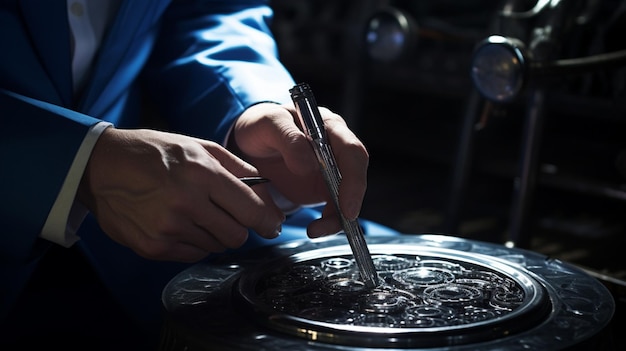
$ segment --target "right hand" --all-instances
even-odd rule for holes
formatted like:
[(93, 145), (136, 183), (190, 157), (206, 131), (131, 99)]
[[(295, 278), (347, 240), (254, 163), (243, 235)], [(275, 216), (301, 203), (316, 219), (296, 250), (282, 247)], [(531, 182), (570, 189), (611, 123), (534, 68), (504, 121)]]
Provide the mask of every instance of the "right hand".
[(257, 185), (251, 188), (240, 181), (238, 177), (259, 175), (257, 170), (216, 143), (182, 135), (143, 129), (135, 130), (124, 130), (111, 127), (105, 130), (94, 147), (79, 189), (78, 198), (96, 217), (101, 227), (113, 240), (132, 249), (141, 256), (150, 259), (195, 262), (214, 252), (221, 252), (228, 248), (238, 248), (246, 242), (249, 227), (265, 238), (274, 238), (280, 233), (281, 225), (285, 218), (263, 185)]

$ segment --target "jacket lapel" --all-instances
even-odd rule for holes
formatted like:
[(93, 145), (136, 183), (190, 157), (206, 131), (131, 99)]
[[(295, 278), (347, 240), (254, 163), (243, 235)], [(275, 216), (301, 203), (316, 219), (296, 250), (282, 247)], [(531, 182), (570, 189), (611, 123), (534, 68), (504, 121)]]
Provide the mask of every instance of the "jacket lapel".
[(140, 38), (141, 35), (145, 35), (155, 23), (170, 1), (122, 1), (116, 15), (100, 48), (93, 72), (86, 89), (84, 97), (80, 105), (81, 111), (100, 118), (121, 94), (120, 89), (127, 84), (138, 68), (133, 66), (142, 62), (141, 58), (149, 55), (150, 43), (150, 37)]
[(67, 19), (66, 1), (62, 0), (21, 0), (20, 6), (34, 45), (44, 68), (57, 92), (62, 104), (67, 107), (72, 105), (73, 85), (72, 80), (70, 50), (70, 38)]

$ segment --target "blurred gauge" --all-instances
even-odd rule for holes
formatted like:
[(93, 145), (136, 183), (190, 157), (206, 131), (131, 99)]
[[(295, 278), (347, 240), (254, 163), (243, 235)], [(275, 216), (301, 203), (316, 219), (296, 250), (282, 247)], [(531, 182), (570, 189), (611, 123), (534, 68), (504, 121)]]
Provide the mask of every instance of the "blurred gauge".
[(519, 40), (500, 36), (491, 36), (481, 42), (474, 53), (471, 68), (471, 76), (475, 86), (484, 98), (492, 101), (501, 103), (510, 101), (517, 97), (524, 86), (526, 71), (526, 60), (524, 54), (524, 45)]
[(414, 44), (416, 35), (416, 25), (413, 19), (407, 14), (400, 10), (393, 8), (388, 8), (376, 12), (367, 23), (365, 40), (367, 53), (372, 60), (383, 62), (392, 62), (398, 60), (407, 54)]

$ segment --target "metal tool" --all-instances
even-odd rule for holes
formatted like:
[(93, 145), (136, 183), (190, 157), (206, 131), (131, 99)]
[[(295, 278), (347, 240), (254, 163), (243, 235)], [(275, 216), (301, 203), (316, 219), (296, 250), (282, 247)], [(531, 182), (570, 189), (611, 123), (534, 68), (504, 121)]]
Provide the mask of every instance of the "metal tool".
[(342, 226), (347, 238), (356, 262), (359, 268), (361, 277), (367, 287), (373, 288), (379, 285), (378, 276), (364, 237), (363, 231), (357, 220), (349, 220), (345, 218), (339, 207), (338, 191), (341, 177), (331, 146), (327, 138), (326, 130), (314, 96), (307, 83), (299, 83), (290, 90), (291, 96), (296, 108), (300, 121), (301, 127), (310, 140), (320, 165), (321, 170), (334, 203), (340, 216)]
[(243, 177), (239, 178), (243, 183), (249, 186), (253, 186), (259, 184), (269, 182), (270, 180), (263, 177), (254, 176), (250, 177)]

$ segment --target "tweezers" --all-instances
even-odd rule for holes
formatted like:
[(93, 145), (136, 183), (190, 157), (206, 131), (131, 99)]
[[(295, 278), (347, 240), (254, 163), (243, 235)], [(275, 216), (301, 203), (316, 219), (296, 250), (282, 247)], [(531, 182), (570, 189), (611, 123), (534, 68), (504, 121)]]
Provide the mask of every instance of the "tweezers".
[(262, 177), (252, 176), (250, 177), (243, 177), (239, 178), (243, 183), (249, 186), (253, 186), (258, 184), (265, 183), (270, 181), (269, 179)]

